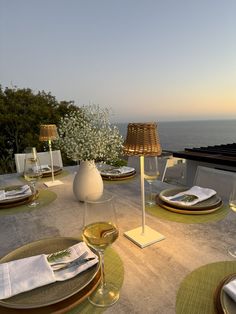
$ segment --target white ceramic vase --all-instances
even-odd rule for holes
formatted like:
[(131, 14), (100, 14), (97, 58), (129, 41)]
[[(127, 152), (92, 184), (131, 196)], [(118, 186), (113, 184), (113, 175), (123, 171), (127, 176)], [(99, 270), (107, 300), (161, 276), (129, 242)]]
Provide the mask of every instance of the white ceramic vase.
[(96, 199), (97, 199), (102, 195), (103, 191), (103, 181), (99, 171), (98, 170), (96, 166), (94, 161), (93, 160), (91, 161), (82, 161), (79, 166), (78, 170), (75, 176), (73, 184), (73, 191), (75, 196), (78, 201), (85, 201), (85, 200), (87, 196), (92, 194), (95, 200)]

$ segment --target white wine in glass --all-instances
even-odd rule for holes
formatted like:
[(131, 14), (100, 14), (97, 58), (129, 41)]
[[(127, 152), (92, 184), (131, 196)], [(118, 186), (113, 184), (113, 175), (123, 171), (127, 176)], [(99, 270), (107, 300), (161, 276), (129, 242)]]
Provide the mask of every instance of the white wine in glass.
[(38, 205), (39, 203), (40, 202), (36, 201), (37, 196), (36, 183), (42, 176), (42, 172), (40, 163), (38, 158), (37, 155), (36, 149), (33, 147), (30, 151), (25, 154), (24, 174), (24, 177), (26, 181), (28, 181), (32, 191), (33, 197), (33, 201), (27, 206), (32, 207), (34, 207)]
[(104, 222), (106, 221), (102, 222), (98, 222), (92, 223), (88, 225), (84, 228), (83, 235), (87, 243), (98, 251), (100, 250), (104, 250), (115, 241), (118, 237), (119, 232), (118, 231), (117, 227), (110, 222)]
[(160, 174), (159, 175), (158, 164), (158, 160), (156, 156), (147, 156), (149, 157), (144, 157), (144, 179), (148, 182), (149, 186), (149, 193), (147, 201), (147, 204), (152, 205), (156, 204), (155, 203), (152, 186), (153, 182), (157, 180)]
[(119, 298), (119, 291), (117, 287), (111, 282), (107, 282), (105, 278), (104, 267), (104, 253), (105, 249), (109, 246), (118, 238), (119, 232), (117, 225), (116, 215), (115, 210), (114, 198), (111, 194), (104, 193), (98, 200), (91, 195), (88, 196), (85, 201), (84, 224), (82, 235), (83, 239), (89, 246), (93, 248), (98, 252), (100, 257), (101, 273), (101, 281), (98, 288), (89, 296), (89, 300), (93, 305), (101, 307), (105, 307), (113, 305)]
[[(229, 206), (232, 211), (236, 212), (236, 185), (235, 185), (233, 190), (230, 195), (229, 200)], [(232, 256), (236, 258), (236, 245), (232, 246), (228, 248), (228, 253)]]

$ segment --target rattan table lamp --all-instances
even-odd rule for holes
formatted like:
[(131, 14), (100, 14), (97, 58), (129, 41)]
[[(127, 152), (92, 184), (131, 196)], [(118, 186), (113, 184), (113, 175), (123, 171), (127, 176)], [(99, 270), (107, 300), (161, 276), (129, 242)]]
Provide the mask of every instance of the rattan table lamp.
[(51, 164), (52, 180), (53, 181), (45, 182), (44, 184), (49, 187), (57, 185), (64, 184), (59, 180), (55, 180), (54, 177), (54, 169), (52, 151), (51, 142), (52, 140), (56, 140), (58, 137), (57, 128), (55, 124), (50, 124), (46, 125), (40, 125), (40, 133), (39, 140), (42, 141), (48, 141), (50, 157)]
[(125, 231), (124, 235), (136, 244), (142, 248), (152, 244), (165, 238), (163, 235), (147, 226), (145, 223), (145, 201), (144, 178), (144, 156), (157, 156), (161, 155), (162, 151), (160, 144), (159, 137), (157, 133), (157, 123), (129, 123), (128, 126), (126, 139), (124, 145), (124, 154), (128, 156), (140, 156), (140, 172), (141, 194), (142, 216), (142, 226), (126, 232)]

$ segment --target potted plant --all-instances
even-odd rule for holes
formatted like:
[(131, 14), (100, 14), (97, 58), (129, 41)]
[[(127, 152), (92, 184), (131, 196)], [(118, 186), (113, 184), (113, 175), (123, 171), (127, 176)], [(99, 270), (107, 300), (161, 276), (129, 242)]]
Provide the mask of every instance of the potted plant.
[(103, 108), (98, 105), (90, 105), (88, 106), (83, 106), (61, 118), (58, 128), (59, 137), (57, 143), (59, 148), (65, 153), (68, 158), (79, 162), (79, 168), (74, 180), (73, 187), (74, 194), (79, 201), (84, 201), (87, 195), (92, 193), (95, 195), (97, 192), (98, 197), (103, 193), (103, 182), (99, 172), (96, 167), (95, 162), (111, 162), (118, 159), (122, 149), (123, 139), (117, 127), (111, 124), (109, 117), (110, 117), (110, 110), (106, 108)]

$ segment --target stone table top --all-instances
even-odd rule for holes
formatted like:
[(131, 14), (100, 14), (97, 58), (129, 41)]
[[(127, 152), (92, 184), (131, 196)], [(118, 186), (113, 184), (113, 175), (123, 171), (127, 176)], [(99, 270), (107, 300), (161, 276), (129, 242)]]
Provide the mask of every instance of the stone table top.
[[(126, 238), (123, 234), (124, 232), (140, 226), (142, 222), (141, 213), (140, 184), (138, 175), (134, 178), (124, 181), (104, 182), (104, 188), (115, 195), (120, 236), (112, 246), (120, 256), (123, 262), (125, 271), (124, 281), (120, 295), (120, 299), (116, 304), (105, 311), (107, 313), (144, 313), (175, 314), (176, 297), (180, 284), (187, 275), (197, 268), (206, 264), (222, 261), (233, 261), (234, 259), (228, 255), (227, 248), (236, 242), (236, 217), (233, 212), (229, 212), (225, 219), (217, 222), (197, 224), (184, 224), (165, 220), (146, 214), (146, 224), (166, 237), (163, 241), (158, 242), (142, 249)], [(0, 257), (22, 245), (44, 238), (63, 236), (64, 237), (78, 237), (81, 233), (84, 204), (75, 200), (72, 187), (76, 167), (67, 167), (68, 175), (60, 179), (64, 184), (48, 188), (57, 194), (57, 198), (51, 203), (41, 208), (14, 214), (0, 216)], [(18, 174), (0, 175), (0, 186), (22, 183)], [(157, 193), (170, 186), (160, 181), (154, 184), (154, 191)], [(39, 188), (46, 189), (43, 183), (39, 183)]]

